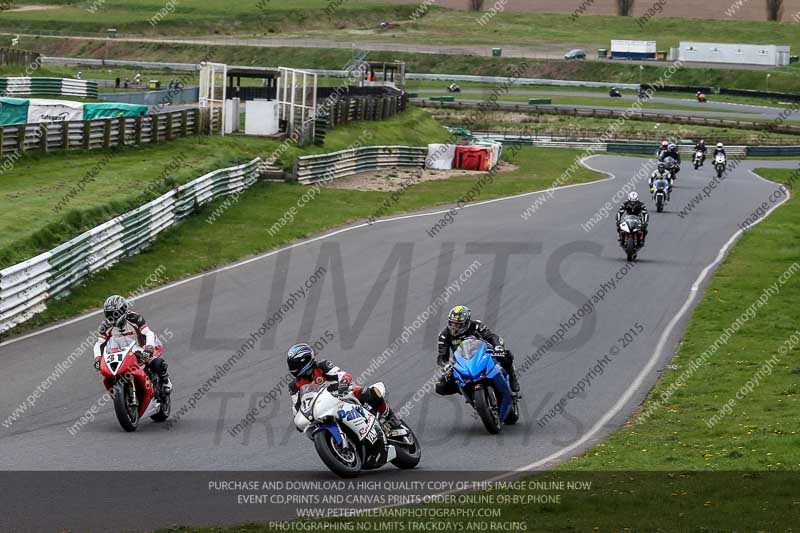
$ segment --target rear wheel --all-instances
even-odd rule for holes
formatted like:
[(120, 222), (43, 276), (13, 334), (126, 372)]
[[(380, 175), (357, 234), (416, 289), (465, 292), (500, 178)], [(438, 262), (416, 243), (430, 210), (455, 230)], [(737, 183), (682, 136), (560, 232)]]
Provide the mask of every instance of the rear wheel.
[(499, 415), (496, 396), (493, 387), (478, 389), (474, 391), (474, 401), (476, 409), (487, 431), (491, 434), (495, 434), (499, 433), (500, 429)]
[(124, 379), (117, 382), (112, 389), (115, 413), (120, 424), (125, 431), (132, 432), (137, 429), (139, 420), (138, 404), (132, 401), (135, 397), (130, 381)]
[(392, 438), (388, 439), (395, 447), (396, 457), (390, 462), (395, 466), (401, 469), (410, 469), (416, 467), (420, 461), (421, 457), (421, 449), (418, 441), (412, 430), (403, 421), (402, 426), (408, 433), (404, 436), (397, 439)]
[(316, 451), (322, 460), (329, 469), (339, 476), (345, 478), (351, 478), (357, 476), (361, 470), (362, 463), (361, 458), (357, 450), (351, 444), (345, 448), (338, 445), (329, 431), (321, 430), (314, 434), (314, 443)]
[(625, 249), (626, 251), (627, 259), (629, 262), (634, 260), (636, 256), (636, 244), (634, 235), (629, 235), (626, 239)]

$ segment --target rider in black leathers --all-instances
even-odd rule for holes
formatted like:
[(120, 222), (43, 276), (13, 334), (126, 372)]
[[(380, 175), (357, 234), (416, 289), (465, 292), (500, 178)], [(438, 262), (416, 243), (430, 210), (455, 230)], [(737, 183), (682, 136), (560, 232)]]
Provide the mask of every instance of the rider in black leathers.
[(629, 194), (628, 199), (621, 205), (617, 214), (615, 226), (618, 233), (618, 238), (621, 242), (622, 234), (619, 228), (619, 224), (622, 218), (626, 214), (634, 215), (640, 217), (642, 221), (642, 245), (644, 245), (648, 231), (649, 214), (645, 204), (638, 200), (638, 194), (634, 191)]
[[(517, 393), (520, 389), (514, 363), (513, 353), (506, 349), (502, 338), (493, 332), (479, 320), (471, 320), (471, 310), (465, 306), (458, 305), (451, 309), (448, 319), (448, 325), (440, 334), (438, 338), (438, 345), (437, 364), (441, 367), (446, 367), (450, 361), (450, 354), (457, 349), (462, 340), (469, 337), (479, 338), (489, 344), (493, 349), (493, 357), (509, 375), (509, 384), (512, 391)], [(451, 373), (445, 373), (436, 384), (436, 392), (441, 395), (458, 394), (459, 390)]]

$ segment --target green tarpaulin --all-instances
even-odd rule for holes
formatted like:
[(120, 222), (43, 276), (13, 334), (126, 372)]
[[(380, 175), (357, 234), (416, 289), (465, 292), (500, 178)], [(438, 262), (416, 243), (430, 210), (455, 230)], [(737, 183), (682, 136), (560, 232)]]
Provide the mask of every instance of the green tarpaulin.
[(25, 99), (4, 97), (0, 97), (0, 125), (24, 124), (28, 122), (28, 116), (29, 100)]
[(108, 118), (127, 117), (145, 116), (148, 110), (148, 106), (144, 105), (127, 104), (123, 103), (115, 103), (88, 103), (84, 104), (84, 120), (91, 120)]

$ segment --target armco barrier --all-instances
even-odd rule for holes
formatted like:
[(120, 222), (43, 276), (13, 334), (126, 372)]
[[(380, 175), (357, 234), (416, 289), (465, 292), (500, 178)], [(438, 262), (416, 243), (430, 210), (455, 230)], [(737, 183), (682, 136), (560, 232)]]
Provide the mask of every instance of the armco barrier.
[(294, 175), (299, 183), (310, 184), (325, 180), (336, 179), (361, 172), (377, 170), (382, 168), (399, 167), (419, 168), (424, 166), (427, 153), (427, 147), (387, 146), (369, 146), (343, 150), (326, 154), (298, 157), (295, 163)]
[(107, 148), (123, 145), (149, 144), (200, 133), (200, 110), (196, 109), (185, 110), (149, 115), (142, 117), (125, 117), (93, 120), (27, 124), (0, 126), (0, 158), (11, 153), (35, 150), (45, 152), (56, 149), (86, 149)]
[(719, 94), (730, 95), (745, 96), (761, 98), (771, 98), (788, 101), (800, 101), (800, 94), (773, 92), (752, 90), (720, 88)]
[(745, 153), (749, 156), (772, 156), (781, 157), (800, 156), (800, 146), (748, 146)]
[(47, 301), (63, 293), (94, 272), (109, 267), (120, 259), (137, 253), (163, 231), (189, 215), (200, 206), (220, 197), (242, 191), (255, 182), (261, 158), (257, 158), (247, 163), (211, 172), (179, 187), (133, 210), (92, 229), (49, 251), (21, 263), (0, 270), (0, 333), (18, 325), (46, 308)]
[(38, 77), (0, 77), (0, 95), (9, 97), (28, 96), (43, 96), (47, 95), (80, 97), (89, 98), (97, 98), (98, 94), (97, 84), (95, 81), (66, 78)]
[(482, 113), (510, 111), (524, 113), (535, 113), (566, 116), (621, 119), (680, 124), (689, 124), (753, 130), (769, 130), (776, 133), (800, 134), (800, 125), (778, 124), (771, 122), (755, 122), (740, 120), (729, 120), (687, 115), (670, 115), (641, 111), (598, 109), (586, 107), (574, 107), (551, 105), (531, 105), (515, 103), (496, 102), (489, 106), (466, 102), (432, 102), (422, 99), (412, 99), (411, 103), (420, 107), (448, 109), (479, 109)]

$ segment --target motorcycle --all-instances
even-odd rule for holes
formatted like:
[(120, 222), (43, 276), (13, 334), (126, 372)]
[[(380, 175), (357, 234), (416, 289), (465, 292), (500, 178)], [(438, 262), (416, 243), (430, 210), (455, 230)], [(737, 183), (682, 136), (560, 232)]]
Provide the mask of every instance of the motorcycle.
[(628, 214), (623, 217), (620, 222), (618, 227), (620, 231), (620, 245), (625, 251), (629, 262), (635, 260), (639, 251), (643, 246), (643, 223), (640, 217)]
[(616, 88), (611, 88), (613, 89), (609, 90), (609, 96), (612, 97), (622, 97), (621, 92)]
[[(401, 420), (402, 428), (394, 429), (378, 421), (377, 417), (360, 403), (352, 392), (339, 396), (336, 385), (312, 384), (303, 385), (299, 392), (299, 408), (294, 418), (295, 427), (311, 439), (320, 458), (329, 469), (339, 476), (345, 478), (355, 477), (363, 470), (377, 469), (389, 462), (401, 469), (415, 468), (421, 459), (421, 450), (418, 440), (409, 426)], [(374, 385), (384, 392), (384, 384), (378, 383)]]
[(699, 167), (703, 165), (704, 155), (704, 154), (701, 150), (697, 150), (694, 155), (693, 162), (694, 168), (696, 171)]
[(512, 393), (507, 372), (493, 359), (491, 349), (484, 341), (472, 338), (464, 339), (454, 353), (450, 366), (454, 379), (466, 401), (476, 410), (489, 434), (498, 434), (503, 424), (515, 424), (519, 419), (518, 396)]
[(680, 169), (678, 162), (674, 158), (670, 157), (665, 157), (663, 161), (668, 172), (670, 173), (671, 179), (674, 183), (676, 176)]
[(717, 154), (715, 157), (715, 161), (714, 165), (717, 173), (717, 178), (721, 178), (723, 174), (726, 170), (726, 159), (725, 155), (721, 154)]
[(100, 372), (104, 379), (103, 384), (111, 394), (117, 419), (125, 431), (132, 432), (136, 430), (141, 419), (148, 417), (157, 422), (164, 422), (169, 416), (171, 408), (170, 395), (161, 392), (158, 378), (145, 368), (141, 361), (142, 353), (140, 348), (127, 337), (113, 336), (106, 344), (100, 365)]
[(698, 92), (696, 96), (698, 102), (705, 103), (706, 101), (706, 96), (704, 93), (700, 92)]
[(659, 213), (663, 212), (665, 203), (669, 201), (669, 182), (665, 179), (657, 179), (652, 183), (653, 190), (652, 197), (656, 204), (656, 209)]

